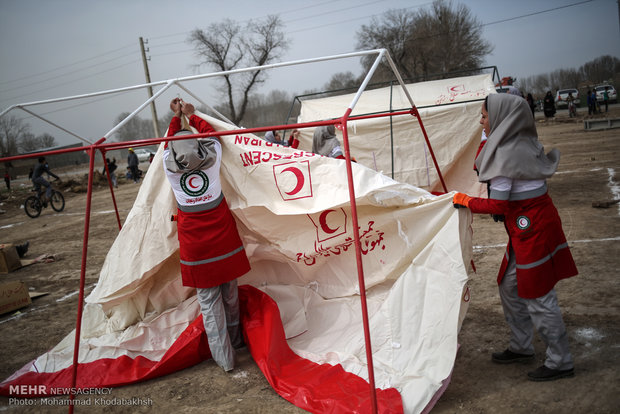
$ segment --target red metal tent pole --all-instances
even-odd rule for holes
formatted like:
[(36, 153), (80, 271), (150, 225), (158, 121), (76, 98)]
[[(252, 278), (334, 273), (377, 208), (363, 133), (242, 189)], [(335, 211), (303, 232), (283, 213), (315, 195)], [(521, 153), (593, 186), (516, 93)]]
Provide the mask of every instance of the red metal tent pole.
[(100, 151), (101, 151), (108, 182), (113, 203), (117, 220), (119, 231), (122, 229), (122, 226), (117, 205), (115, 198), (115, 194), (113, 189), (113, 185), (111, 179), (110, 173), (107, 162), (105, 149), (101, 148)]
[(83, 246), (81, 266), (79, 295), (75, 335), (72, 372), (69, 413), (73, 413), (73, 401), (75, 397), (74, 391), (76, 386), (78, 363), (79, 349), (84, 298), (85, 278), (88, 239), (90, 220), (94, 166), (96, 146), (105, 140), (105, 137), (90, 146), (89, 153), (90, 158), (89, 165), (89, 172), (88, 185), (87, 200), (85, 216), (85, 223), (83, 241)]
[(443, 188), (446, 193), (449, 192), (446, 185), (436, 158), (426, 131), (422, 121), (419, 113), (417, 107), (414, 106), (411, 111), (412, 115), (414, 115), (418, 120), (421, 129), (430, 152), (441, 183)]
[(359, 230), (352, 171), (347, 128), (347, 119), (352, 110), (350, 107), (342, 118), (341, 123), (343, 130), (343, 139), (345, 151), (346, 165), (348, 183), (351, 208), (351, 212), (357, 265), (358, 275), (358, 281), (360, 293), (362, 312), (366, 354), (371, 396), (372, 412), (376, 414), (378, 411), (375, 385), (373, 361), (367, 305), (365, 287)]

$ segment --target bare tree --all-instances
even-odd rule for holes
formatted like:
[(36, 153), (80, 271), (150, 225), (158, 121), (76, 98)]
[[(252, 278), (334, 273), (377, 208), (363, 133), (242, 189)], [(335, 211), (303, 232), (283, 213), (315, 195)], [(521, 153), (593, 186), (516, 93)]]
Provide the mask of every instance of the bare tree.
[[(269, 16), (263, 21), (249, 22), (246, 29), (242, 29), (239, 24), (229, 19), (219, 23), (212, 23), (206, 30), (196, 29), (191, 33), (189, 40), (194, 46), (201, 63), (209, 66), (218, 71), (228, 71), (241, 68), (266, 65), (279, 59), (284, 51), (288, 49), (288, 41), (280, 28), (283, 24), (278, 16)], [(259, 84), (265, 81), (265, 76), (261, 70), (236, 75), (233, 82), (233, 75), (229, 74), (223, 76), (222, 81), (223, 86), (222, 91), (227, 100), (227, 114), (234, 123), (239, 124), (245, 115), (251, 91)]]
[(247, 106), (247, 110), (244, 119), (244, 126), (249, 127), (255, 127), (267, 125), (274, 125), (286, 123), (285, 117), (290, 109), (293, 99), (291, 95), (284, 91), (280, 90), (273, 90), (266, 95), (258, 94), (253, 94)]
[(39, 144), (40, 144), (38, 140), (35, 135), (29, 132), (25, 132), (20, 138), (18, 145), (22, 153), (26, 153), (35, 151), (41, 148)]
[(330, 81), (325, 84), (324, 87), (325, 90), (335, 90), (349, 88), (357, 87), (361, 84), (361, 80), (355, 77), (353, 73), (349, 71), (345, 72), (340, 72), (335, 74), (331, 77)]
[(37, 138), (40, 142), (42, 148), (49, 148), (53, 147), (57, 145), (56, 142), (55, 137), (47, 133), (44, 133), (44, 134), (37, 136)]
[[(387, 48), (403, 78), (426, 78), (430, 75), (477, 68), (482, 66), (485, 56), (492, 51), (492, 46), (482, 38), (481, 24), (471, 13), (468, 7), (460, 4), (454, 7), (452, 1), (435, 0), (430, 8), (416, 12), (404, 10), (390, 10), (379, 19), (373, 18), (370, 25), (363, 25), (357, 33), (358, 40), (357, 49)], [(379, 80), (392, 79), (388, 65), (383, 65), (378, 75)], [(368, 68), (375, 58), (369, 57), (362, 60), (363, 67)]]
[(594, 84), (608, 81), (617, 77), (620, 72), (620, 59), (609, 55), (605, 55), (584, 64), (580, 69), (584, 81), (588, 81)]
[(0, 119), (0, 156), (4, 157), (18, 154), (19, 142), (22, 136), (30, 131), (30, 125), (24, 122), (20, 119), (14, 116), (5, 116)]
[(24, 153), (31, 152), (47, 148), (53, 147), (56, 145), (56, 141), (54, 137), (48, 133), (45, 133), (35, 137), (33, 133), (27, 132), (20, 137), (19, 146), (20, 150)]

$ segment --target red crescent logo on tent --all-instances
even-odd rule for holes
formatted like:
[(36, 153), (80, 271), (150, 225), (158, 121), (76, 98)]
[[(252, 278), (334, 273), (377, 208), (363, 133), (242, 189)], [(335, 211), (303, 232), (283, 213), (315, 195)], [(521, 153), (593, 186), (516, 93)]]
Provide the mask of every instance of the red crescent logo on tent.
[(298, 161), (291, 161), (273, 165), (274, 183), (283, 200), (288, 201), (296, 200), (313, 197), (312, 181), (310, 168), (310, 164), (308, 160), (302, 160)]
[(311, 214), (307, 214), (310, 220), (316, 229), (318, 243), (322, 243), (335, 238), (346, 234), (347, 230), (347, 215), (343, 208), (336, 209), (328, 209), (319, 213)]
[(294, 195), (298, 193), (303, 187), (305, 180), (302, 171), (295, 167), (289, 167), (284, 169), (283, 168), (282, 172), (288, 172), (286, 171), (292, 172), (295, 176), (297, 180), (297, 184), (294, 188), (294, 189), (289, 192), (284, 192), (289, 195)]
[(331, 210), (326, 210), (320, 214), (319, 218), (319, 222), (322, 229), (325, 233), (331, 234), (336, 232), (340, 227), (341, 226), (339, 226), (334, 229), (330, 228), (327, 223), (326, 219), (328, 214), (335, 211), (330, 209)]

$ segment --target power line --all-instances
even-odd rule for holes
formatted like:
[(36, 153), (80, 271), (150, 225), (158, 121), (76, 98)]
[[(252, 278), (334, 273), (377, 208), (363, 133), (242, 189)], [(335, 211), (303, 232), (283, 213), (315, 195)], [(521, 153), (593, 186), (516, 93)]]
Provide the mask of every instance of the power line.
[(524, 18), (542, 14), (579, 5), (586, 4), (595, 0), (586, 0), (583, 1), (566, 5), (540, 11), (526, 14), (510, 18), (508, 18), (496, 21), (483, 24), (480, 26), (488, 26)]
[(119, 69), (119, 68), (140, 62), (140, 59), (135, 59), (131, 61), (111, 68), (110, 68), (97, 72), (93, 74), (84, 76), (79, 78), (73, 78), (66, 82), (58, 84), (42, 89), (38, 89), (32, 92), (8, 98), (0, 99), (0, 101), (6, 101), (15, 100), (19, 98), (30, 96), (35, 94), (53, 89), (73, 83), (77, 81), (82, 80), (105, 73), (108, 73), (113, 70)]
[[(122, 58), (136, 54), (135, 52), (131, 52), (121, 56), (91, 65), (84, 68), (78, 69), (49, 78), (44, 79), (34, 82), (29, 82), (27, 87), (29, 87), (63, 77), (95, 67), (99, 67), (103, 64), (109, 63)], [(19, 85), (8, 89), (0, 90), (0, 93), (4, 93), (12, 91), (17, 89), (21, 89), (25, 86)]]
[(93, 57), (88, 58), (54, 68), (45, 70), (45, 71), (29, 75), (19, 78), (11, 80), (4, 81), (0, 81), (0, 84), (10, 83), (28, 79), (53, 72), (62, 69), (80, 64), (89, 61), (94, 60), (106, 55), (134, 46), (135, 45), (126, 45), (119, 48), (109, 51), (101, 53)]

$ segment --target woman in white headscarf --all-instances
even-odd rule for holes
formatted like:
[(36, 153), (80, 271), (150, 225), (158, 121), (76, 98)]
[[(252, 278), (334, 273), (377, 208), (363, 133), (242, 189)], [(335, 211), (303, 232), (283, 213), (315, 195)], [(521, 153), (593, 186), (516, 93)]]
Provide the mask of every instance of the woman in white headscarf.
[(563, 232), (559, 215), (547, 191), (546, 179), (554, 174), (559, 163), (559, 152), (555, 149), (546, 154), (538, 138), (534, 119), (525, 99), (510, 94), (490, 94), (484, 102), (480, 122), (488, 139), (475, 161), (479, 174), (479, 181), (489, 183), (489, 199), (473, 198), (461, 193), (454, 194), (455, 207), (465, 206), (473, 212), (504, 216), (504, 224), (510, 239), (498, 275), (499, 292), (505, 316), (511, 330), (511, 338), (506, 351), (493, 353), (492, 361), (504, 364), (534, 359), (534, 348), (532, 344), (534, 326), (547, 345), (546, 358), (543, 366), (528, 374), (529, 379), (535, 381), (547, 381), (574, 375), (573, 360), (568, 347), (568, 339), (554, 287), (559, 280), (573, 276), (578, 273)]
[(323, 156), (342, 159), (345, 159), (341, 145), (335, 134), (335, 129), (334, 125), (330, 125), (326, 126), (321, 126), (316, 128), (313, 135), (312, 152)]

